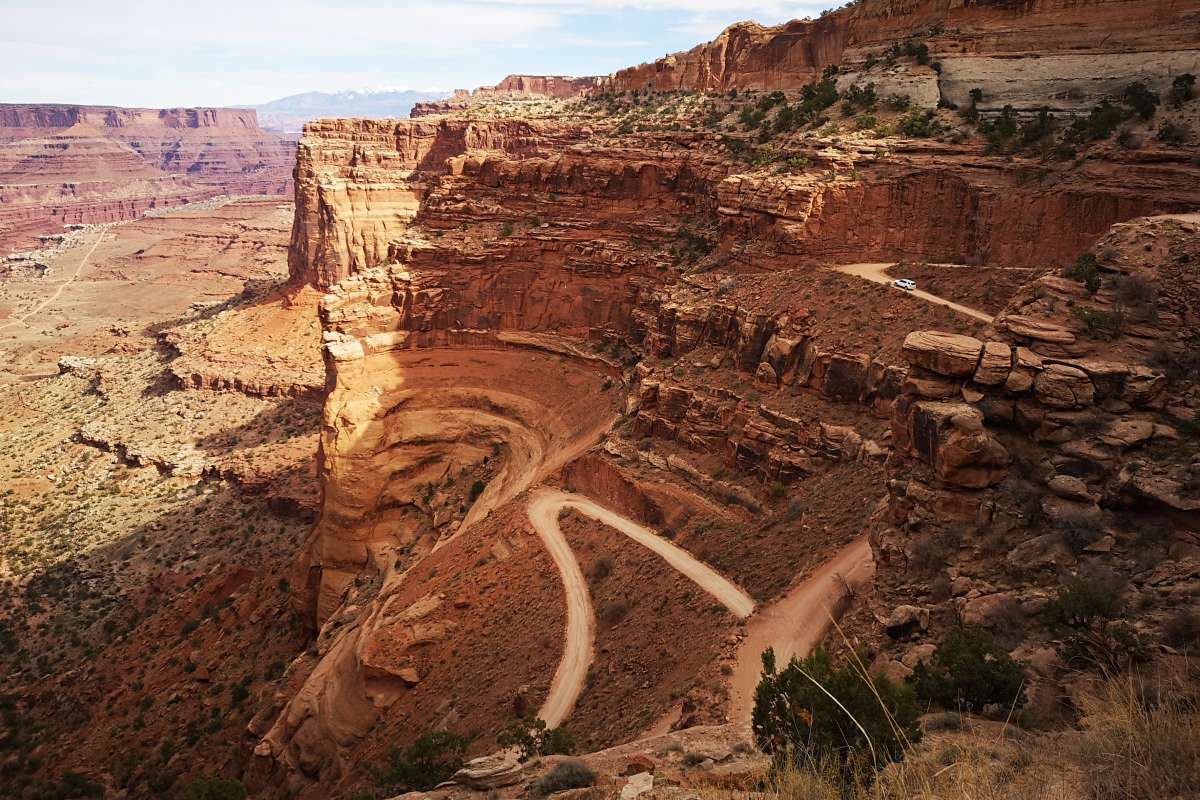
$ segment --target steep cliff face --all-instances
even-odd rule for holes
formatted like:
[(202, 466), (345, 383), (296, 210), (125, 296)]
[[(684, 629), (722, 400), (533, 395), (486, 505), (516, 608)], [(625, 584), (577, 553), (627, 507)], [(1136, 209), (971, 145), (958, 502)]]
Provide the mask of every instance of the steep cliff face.
[(866, 0), (815, 20), (798, 20), (770, 28), (748, 22), (733, 25), (712, 41), (653, 62), (615, 72), (603, 87), (617, 92), (638, 89), (701, 91), (796, 89), (812, 81), (828, 67), (853, 68), (867, 60), (886, 57), (888, 48), (907, 40), (927, 45), (931, 59), (939, 64), (937, 82), (943, 99), (965, 106), (971, 88), (982, 88), (988, 109), (1010, 103), (1019, 108), (1085, 109), (1133, 80), (1141, 79), (1161, 90), (1175, 73), (1196, 72), (1200, 59), (1200, 17), (1194, 4), (1135, 0), (1078, 3), (1042, 2), (963, 3), (926, 0)]
[(52, 233), (65, 224), (119, 221), (136, 217), (146, 209), (204, 199), (221, 194), (285, 194), (291, 191), (292, 148), (288, 143), (259, 129), (254, 110), (209, 108), (149, 109), (55, 105), (0, 105), (0, 189), (5, 199), (0, 211), (0, 243), (16, 244), (36, 233)]
[(354, 273), (386, 262), (390, 243), (401, 235), (416, 213), (432, 176), (445, 171), (447, 159), (471, 151), (530, 155), (560, 148), (587, 135), (587, 130), (514, 120), (414, 120), (394, 121), (340, 120), (310, 122), (300, 143), (297, 160), (296, 218), (289, 258), (293, 280), (327, 288)]

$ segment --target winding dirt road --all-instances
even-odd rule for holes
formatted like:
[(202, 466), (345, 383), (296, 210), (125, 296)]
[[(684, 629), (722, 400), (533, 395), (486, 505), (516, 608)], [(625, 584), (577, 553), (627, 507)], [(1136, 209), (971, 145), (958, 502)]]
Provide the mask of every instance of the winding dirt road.
[[(843, 264), (833, 268), (837, 271), (869, 280), (890, 287), (894, 279), (885, 272), (895, 263), (871, 263)], [(909, 290), (902, 290), (897, 288), (896, 291), (901, 291), (935, 304), (946, 306), (958, 312), (988, 323), (993, 322), (993, 316), (982, 311), (950, 301), (919, 289)]]
[(81, 259), (74, 273), (65, 281), (60, 284), (51, 296), (29, 311), (8, 321), (4, 325), (0, 325), (0, 330), (19, 324), (24, 324), (28, 318), (40, 312), (57, 300), (68, 285), (72, 284), (80, 275), (83, 268), (97, 247), (104, 239), (105, 231), (101, 230), (96, 240)]
[(873, 560), (867, 537), (863, 536), (844, 548), (776, 602), (760, 610), (748, 623), (745, 638), (739, 647), (731, 681), (730, 718), (737, 721), (750, 719), (754, 703), (754, 694), (761, 675), (761, 653), (773, 647), (778, 665), (783, 666), (794, 656), (805, 657), (824, 635), (833, 620), (844, 611), (855, 591), (869, 580), (873, 572)]
[(737, 617), (745, 618), (754, 612), (755, 602), (739, 587), (681, 548), (641, 525), (598, 504), (585, 496), (551, 489), (542, 489), (535, 493), (528, 506), (528, 517), (551, 556), (561, 576), (567, 600), (567, 622), (563, 656), (552, 680), (549, 693), (539, 713), (549, 727), (557, 727), (568, 717), (583, 689), (594, 650), (595, 623), (588, 588), (577, 561), (558, 524), (558, 513), (565, 508), (573, 509), (617, 530), (656, 553), (670, 565), (720, 602)]

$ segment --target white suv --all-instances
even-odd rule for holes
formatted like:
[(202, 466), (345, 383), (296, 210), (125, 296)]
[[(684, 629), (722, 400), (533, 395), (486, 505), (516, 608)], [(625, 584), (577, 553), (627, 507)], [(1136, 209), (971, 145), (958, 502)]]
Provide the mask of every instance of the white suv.
[(916, 284), (914, 280), (901, 278), (894, 280), (892, 285), (897, 288), (908, 291), (912, 291), (916, 288)]

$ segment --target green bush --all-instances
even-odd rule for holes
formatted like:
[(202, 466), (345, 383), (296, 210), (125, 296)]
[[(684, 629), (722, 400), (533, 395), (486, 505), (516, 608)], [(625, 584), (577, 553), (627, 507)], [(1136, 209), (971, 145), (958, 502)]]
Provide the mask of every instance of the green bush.
[(569, 759), (554, 766), (548, 773), (532, 783), (532, 789), (535, 796), (544, 796), (568, 789), (583, 788), (594, 785), (597, 775), (580, 759)]
[(1093, 141), (1108, 138), (1126, 118), (1126, 113), (1121, 109), (1113, 105), (1107, 100), (1103, 100), (1100, 104), (1094, 107), (1086, 119), (1076, 120), (1071, 129), (1076, 137), (1089, 141)]
[(758, 748), (780, 760), (801, 759), (811, 763), (834, 761), (852, 771), (862, 766), (882, 766), (888, 762), (902, 760), (906, 746), (919, 740), (918, 712), (913, 693), (909, 687), (893, 683), (884, 677), (872, 678), (856, 663), (835, 668), (827, 654), (819, 649), (803, 660), (792, 659), (783, 671), (777, 671), (774, 653), (769, 649), (763, 653), (763, 673), (756, 690), (752, 726)]
[(1191, 100), (1194, 94), (1193, 90), (1196, 80), (1195, 75), (1188, 73), (1184, 73), (1174, 78), (1171, 89), (1168, 96), (1170, 101), (1173, 106), (1178, 107)]
[(1024, 678), (1021, 667), (1006, 651), (995, 643), (991, 634), (982, 628), (969, 627), (950, 631), (929, 663), (918, 663), (911, 680), (918, 698), (925, 702), (932, 702), (948, 709), (962, 708), (980, 712), (986, 705), (995, 704), (1016, 709), (1025, 705)]
[(1072, 277), (1084, 284), (1089, 294), (1095, 294), (1100, 288), (1102, 282), (1096, 257), (1090, 253), (1085, 253), (1078, 258), (1072, 270)]
[(1188, 138), (1188, 132), (1187, 128), (1181, 125), (1163, 120), (1156, 133), (1156, 138), (1166, 144), (1177, 147), (1186, 143)]
[(411, 791), (427, 791), (450, 778), (464, 763), (467, 742), (464, 737), (447, 731), (434, 731), (425, 734), (403, 751), (393, 746), (386, 755), (386, 763), (382, 769), (374, 770), (374, 779), (378, 787), (393, 794)]
[(1155, 113), (1160, 102), (1158, 94), (1148, 89), (1146, 85), (1140, 81), (1129, 84), (1125, 87), (1122, 98), (1124, 104), (1130, 107), (1137, 116), (1143, 120), (1149, 120)]
[(1061, 586), (1056, 596), (1047, 607), (1045, 613), (1048, 624), (1063, 635), (1059, 651), (1066, 663), (1078, 666), (1093, 666), (1109, 672), (1123, 671), (1133, 663), (1147, 660), (1149, 642), (1123, 618), (1124, 606), (1119, 593), (1123, 580), (1115, 573), (1105, 567), (1093, 567), (1084, 570)]
[(913, 138), (927, 138), (937, 135), (941, 130), (941, 126), (934, 118), (933, 112), (915, 110), (910, 112), (897, 123), (897, 131), (904, 135)]
[(535, 757), (547, 755), (572, 755), (575, 751), (575, 742), (568, 730), (564, 727), (549, 729), (545, 721), (531, 713), (525, 717), (510, 721), (497, 737), (497, 744), (503, 748), (516, 747), (520, 752), (520, 760), (525, 761)]
[(1081, 576), (1070, 579), (1060, 587), (1055, 598), (1046, 607), (1045, 615), (1053, 625), (1077, 628), (1087, 626), (1093, 622), (1114, 620), (1122, 614), (1123, 606), (1114, 581), (1094, 576)]
[(213, 777), (201, 775), (194, 778), (180, 791), (180, 800), (244, 800), (247, 796), (247, 791), (243, 784), (237, 779)]

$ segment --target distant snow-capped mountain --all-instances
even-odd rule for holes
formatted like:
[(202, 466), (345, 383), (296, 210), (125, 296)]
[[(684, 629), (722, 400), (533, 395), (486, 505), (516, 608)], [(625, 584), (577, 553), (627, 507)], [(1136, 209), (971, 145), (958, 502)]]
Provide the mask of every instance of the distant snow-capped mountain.
[(306, 121), (323, 117), (349, 117), (400, 118), (407, 117), (414, 103), (445, 98), (450, 92), (439, 90), (382, 89), (354, 89), (335, 92), (307, 92), (249, 106), (257, 111), (261, 128), (284, 135), (298, 135)]

